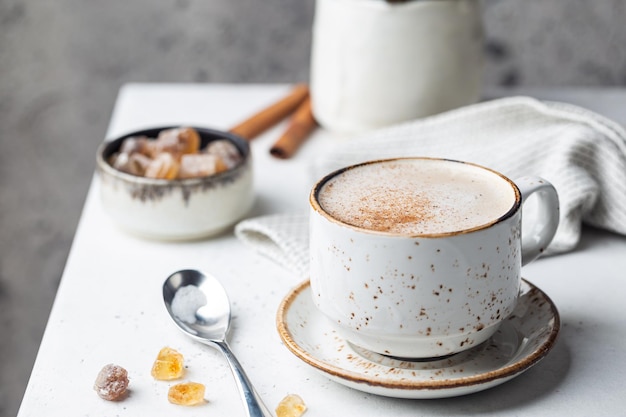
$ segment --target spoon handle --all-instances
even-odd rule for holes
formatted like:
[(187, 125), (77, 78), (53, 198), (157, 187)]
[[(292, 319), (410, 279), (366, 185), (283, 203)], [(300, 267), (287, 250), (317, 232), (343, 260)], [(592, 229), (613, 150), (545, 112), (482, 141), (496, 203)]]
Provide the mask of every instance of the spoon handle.
[(223, 353), (229, 364), (245, 407), (246, 407), (247, 415), (251, 417), (273, 417), (272, 413), (267, 408), (258, 394), (253, 387), (239, 362), (225, 341), (214, 341), (214, 343)]

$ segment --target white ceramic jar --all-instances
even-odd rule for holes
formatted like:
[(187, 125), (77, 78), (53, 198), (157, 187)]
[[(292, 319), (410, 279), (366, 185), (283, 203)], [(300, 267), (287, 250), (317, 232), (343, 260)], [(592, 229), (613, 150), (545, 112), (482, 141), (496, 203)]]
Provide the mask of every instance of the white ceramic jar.
[(392, 3), (381, 0), (317, 0), (313, 29), (310, 81), (313, 112), (319, 123), (332, 131), (351, 132), (363, 131), (430, 115), (472, 103), (479, 99), (482, 73), (482, 52), (483, 36), (480, 0), (420, 0)]

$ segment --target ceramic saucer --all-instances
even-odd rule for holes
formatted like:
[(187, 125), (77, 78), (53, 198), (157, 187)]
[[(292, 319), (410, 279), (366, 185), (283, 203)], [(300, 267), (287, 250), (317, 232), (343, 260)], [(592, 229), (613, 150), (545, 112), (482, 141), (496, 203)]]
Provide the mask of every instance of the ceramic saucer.
[(309, 281), (304, 282), (292, 290), (282, 301), (277, 314), (277, 327), (281, 338), (289, 350), (299, 358), (333, 380), (355, 389), (374, 394), (392, 397), (418, 399), (451, 397), (477, 392), (503, 383), (517, 376), (545, 357), (555, 344), (560, 326), (560, 319), (557, 309), (548, 296), (530, 282), (522, 280), (518, 304), (512, 315), (489, 340), (470, 350), (435, 360), (406, 360), (384, 356), (355, 346), (344, 340), (334, 329), (331, 322), (317, 310), (313, 303)]

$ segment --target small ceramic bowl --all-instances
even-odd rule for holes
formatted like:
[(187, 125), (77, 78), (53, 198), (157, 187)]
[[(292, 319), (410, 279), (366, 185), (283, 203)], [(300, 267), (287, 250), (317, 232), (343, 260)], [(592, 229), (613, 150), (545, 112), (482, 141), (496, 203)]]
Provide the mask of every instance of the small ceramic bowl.
[(148, 238), (163, 240), (191, 240), (215, 235), (227, 229), (246, 214), (253, 204), (253, 180), (250, 147), (244, 139), (230, 133), (202, 128), (195, 128), (201, 139), (201, 147), (214, 140), (225, 139), (233, 143), (241, 154), (242, 160), (240, 164), (228, 170), (214, 175), (192, 178), (171, 180), (147, 178), (129, 174), (114, 168), (108, 161), (111, 155), (119, 150), (125, 138), (136, 136), (144, 136), (155, 139), (161, 131), (172, 127), (162, 127), (133, 132), (113, 140), (104, 142), (99, 148), (97, 154), (97, 170), (100, 181), (100, 192), (104, 209), (121, 228), (133, 234)]

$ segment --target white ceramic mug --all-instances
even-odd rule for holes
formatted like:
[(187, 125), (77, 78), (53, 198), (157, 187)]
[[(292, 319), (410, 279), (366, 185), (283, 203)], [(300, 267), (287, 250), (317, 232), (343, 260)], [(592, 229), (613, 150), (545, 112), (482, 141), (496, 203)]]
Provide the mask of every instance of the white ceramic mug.
[(392, 3), (380, 0), (317, 0), (313, 26), (310, 83), (313, 114), (322, 126), (330, 130), (345, 132), (363, 131), (430, 115), (476, 102), (479, 98), (483, 65), (483, 33), (480, 1), (474, 0), (423, 0)]
[[(345, 338), (356, 345), (386, 355), (415, 358), (440, 357), (474, 347), (488, 339), (516, 306), (521, 277), (521, 266), (539, 256), (551, 241), (557, 229), (559, 216), (558, 196), (553, 186), (542, 178), (528, 177), (512, 181), (497, 172), (470, 163), (430, 158), (401, 158), (364, 163), (339, 170), (319, 180), (310, 194), (310, 277), (314, 303), (331, 321)], [(531, 194), (538, 209), (529, 229), (522, 232), (522, 205)]]

